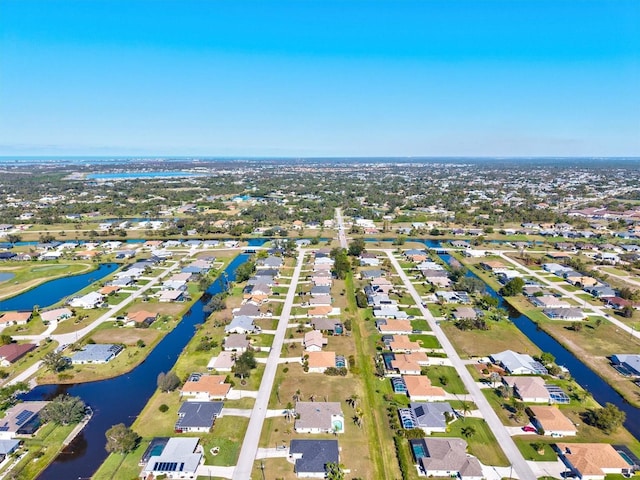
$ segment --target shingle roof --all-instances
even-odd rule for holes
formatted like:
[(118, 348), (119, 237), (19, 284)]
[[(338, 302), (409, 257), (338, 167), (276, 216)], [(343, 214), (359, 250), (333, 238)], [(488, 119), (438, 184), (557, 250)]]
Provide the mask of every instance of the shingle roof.
[(291, 440), (289, 453), (296, 456), (301, 455), (295, 462), (295, 472), (302, 473), (325, 472), (327, 463), (339, 463), (339, 449), (337, 440)]

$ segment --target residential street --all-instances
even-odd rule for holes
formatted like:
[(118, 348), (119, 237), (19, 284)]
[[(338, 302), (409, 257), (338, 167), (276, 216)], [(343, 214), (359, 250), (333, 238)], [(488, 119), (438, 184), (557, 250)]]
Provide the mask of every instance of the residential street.
[(506, 428), (501, 422), (462, 361), (449, 340), (436, 322), (430, 311), (422, 305), (422, 300), (391, 250), (384, 250), (414, 301), (429, 324), (464, 384), (496, 438), (498, 443), (511, 463), (515, 474), (522, 480), (536, 480), (536, 476), (529, 465), (525, 460), (515, 444)]
[(254, 462), (257, 457), (260, 436), (265, 418), (268, 412), (268, 404), (271, 393), (288, 324), (291, 310), (294, 302), (297, 285), (303, 265), (305, 251), (301, 250), (298, 255), (297, 262), (280, 318), (263, 376), (240, 452), (237, 465), (233, 473), (233, 480), (246, 480), (250, 478)]

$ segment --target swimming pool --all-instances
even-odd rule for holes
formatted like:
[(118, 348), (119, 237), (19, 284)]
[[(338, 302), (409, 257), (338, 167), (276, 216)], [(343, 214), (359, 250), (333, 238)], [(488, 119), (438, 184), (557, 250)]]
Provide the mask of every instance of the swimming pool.
[(630, 466), (634, 466), (635, 464), (631, 458), (623, 451), (619, 450), (617, 450), (617, 452)]
[(420, 440), (416, 440), (418, 441), (411, 441), (411, 446), (414, 457), (416, 461), (427, 456), (425, 448), (423, 444)]
[(392, 370), (392, 366), (391, 363), (394, 359), (395, 361), (395, 355), (390, 352), (386, 352), (381, 354), (385, 365), (386, 370)]

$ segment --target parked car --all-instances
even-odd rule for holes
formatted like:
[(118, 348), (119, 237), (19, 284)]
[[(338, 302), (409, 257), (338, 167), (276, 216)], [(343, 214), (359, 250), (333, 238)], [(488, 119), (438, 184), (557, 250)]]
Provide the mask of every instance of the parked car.
[(537, 429), (532, 426), (528, 425), (522, 427), (522, 430), (526, 432), (533, 432), (533, 433), (537, 432)]

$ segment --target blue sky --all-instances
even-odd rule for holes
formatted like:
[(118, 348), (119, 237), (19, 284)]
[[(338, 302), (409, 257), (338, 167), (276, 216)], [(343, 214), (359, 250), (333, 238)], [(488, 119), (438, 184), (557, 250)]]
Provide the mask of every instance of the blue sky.
[(532, 156), (640, 156), (640, 1), (615, 0), (370, 1), (114, 0), (2, 0), (0, 7), (0, 154), (295, 156)]

